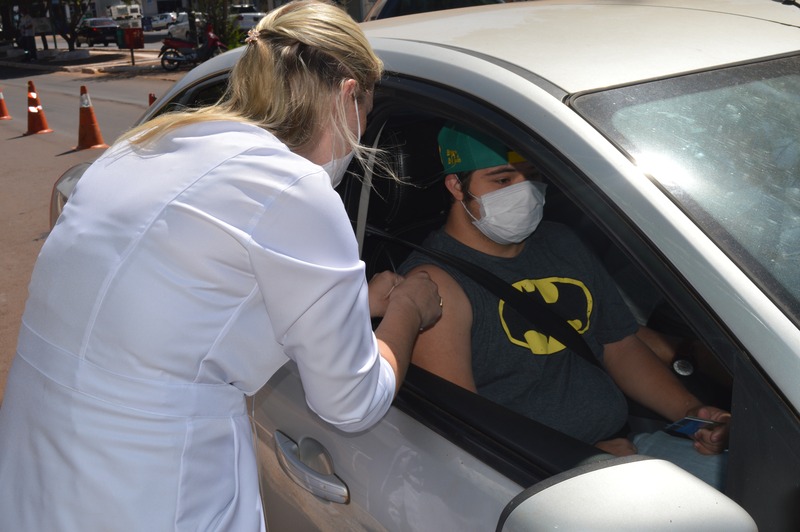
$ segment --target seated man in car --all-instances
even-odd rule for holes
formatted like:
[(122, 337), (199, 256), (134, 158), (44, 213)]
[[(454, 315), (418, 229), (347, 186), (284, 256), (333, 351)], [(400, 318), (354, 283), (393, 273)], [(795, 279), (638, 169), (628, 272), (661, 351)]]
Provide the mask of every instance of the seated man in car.
[[(607, 273), (571, 230), (562, 225), (541, 220), (545, 185), (523, 172), (531, 167), (497, 141), (469, 128), (448, 124), (439, 133), (440, 156), (445, 172), (444, 184), (453, 201), (444, 227), (430, 234), (424, 245), (465, 259), (488, 270), (525, 292), (537, 292), (582, 335), (601, 364), (594, 364), (566, 348), (561, 342), (536, 330), (536, 326), (510, 319), (500, 298), (458, 270), (415, 251), (401, 268), (401, 272), (425, 270), (437, 284), (445, 306), (441, 320), (418, 337), (413, 356), (414, 364), (533, 419), (617, 456), (640, 453), (670, 460), (721, 490), (724, 472), (724, 450), (727, 444), (729, 412), (703, 404), (685, 388), (639, 336), (640, 328)], [(673, 437), (661, 432), (638, 436), (632, 441), (619, 435), (627, 421), (627, 403), (624, 394), (673, 422), (689, 415), (720, 422), (715, 428), (698, 431), (692, 440)]]

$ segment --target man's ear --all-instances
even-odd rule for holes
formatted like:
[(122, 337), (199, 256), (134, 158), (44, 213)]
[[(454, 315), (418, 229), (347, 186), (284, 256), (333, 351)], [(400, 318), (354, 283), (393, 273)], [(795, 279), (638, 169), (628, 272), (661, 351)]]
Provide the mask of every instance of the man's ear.
[(463, 187), (457, 175), (455, 174), (446, 174), (444, 182), (445, 186), (450, 193), (455, 199), (457, 201), (464, 201), (464, 196)]

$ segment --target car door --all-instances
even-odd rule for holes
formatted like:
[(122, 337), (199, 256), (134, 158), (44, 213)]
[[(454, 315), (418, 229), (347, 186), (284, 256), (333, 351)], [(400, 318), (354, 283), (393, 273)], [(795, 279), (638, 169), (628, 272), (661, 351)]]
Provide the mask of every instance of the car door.
[[(522, 490), (521, 486), (474, 457), (399, 408), (393, 408), (377, 426), (360, 434), (344, 434), (320, 421), (306, 406), (301, 384), (295, 368), (290, 363), (278, 372), (255, 398), (253, 416), (257, 440), (257, 451), (265, 512), (270, 530), (485, 530), (495, 527), (506, 504)], [(464, 425), (451, 418), (451, 423)]]

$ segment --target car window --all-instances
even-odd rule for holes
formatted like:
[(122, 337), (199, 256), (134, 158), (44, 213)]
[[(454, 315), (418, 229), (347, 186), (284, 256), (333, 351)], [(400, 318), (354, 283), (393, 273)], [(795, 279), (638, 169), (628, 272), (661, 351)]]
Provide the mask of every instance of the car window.
[[(382, 232), (418, 244), (433, 230), (442, 226), (451, 203), (444, 190), (436, 137), (445, 121), (467, 121), (474, 127), (485, 124), (485, 133), (497, 136), (535, 165), (548, 183), (545, 219), (569, 225), (594, 253), (598, 262), (609, 272), (638, 321), (692, 346), (703, 359), (703, 369), (690, 378), (682, 378), (691, 390), (709, 404), (730, 408), (731, 389), (730, 358), (737, 356), (728, 338), (718, 330), (718, 323), (698, 304), (695, 296), (644, 240), (614, 211), (598, 212), (596, 217), (588, 215), (592, 208), (605, 203), (594, 198), (578, 205), (573, 196), (576, 190), (581, 195), (591, 194), (584, 176), (580, 176), (542, 143), (519, 144), (519, 139), (531, 139), (533, 135), (504, 117), (492, 114), (474, 102), (460, 102), (450, 93), (430, 102), (418, 94), (389, 91), (391, 96), (402, 103), (393, 110), (385, 109), (378, 94), (364, 142), (372, 146), (375, 131), (381, 129), (379, 146), (386, 150), (399, 181), (382, 178), (379, 169), (372, 179), (372, 191), (365, 220), (352, 219), (355, 228), (366, 222), (362, 256), (369, 276), (386, 269), (396, 270), (410, 252), (409, 248), (381, 237)], [(662, 428), (666, 420), (641, 406), (634, 406), (629, 421), (633, 430), (645, 432)], [(418, 393), (425, 393), (429, 402), (455, 409), (455, 415), (469, 416), (468, 411), (459, 411), (459, 404), (451, 404), (425, 382), (419, 383), (412, 372), (409, 385)], [(360, 177), (343, 184), (345, 190), (341, 191), (350, 212), (356, 213), (363, 185)], [(607, 226), (621, 229), (612, 236), (595, 222), (600, 217)], [(538, 450), (553, 459), (560, 457), (560, 450), (551, 448)], [(404, 409), (406, 403), (401, 400), (397, 405)], [(351, 170), (359, 171), (356, 162)]]
[(176, 95), (163, 107), (156, 112), (153, 117), (183, 108), (190, 108), (207, 106), (217, 102), (222, 96), (227, 86), (227, 75), (219, 75), (188, 87), (182, 92)]
[(256, 13), (259, 11), (252, 5), (231, 5), (228, 11), (232, 14), (249, 13)]
[(796, 323), (800, 321), (800, 215), (800, 57), (787, 57), (753, 65), (739, 66), (577, 97), (573, 105), (615, 142), (685, 210)]

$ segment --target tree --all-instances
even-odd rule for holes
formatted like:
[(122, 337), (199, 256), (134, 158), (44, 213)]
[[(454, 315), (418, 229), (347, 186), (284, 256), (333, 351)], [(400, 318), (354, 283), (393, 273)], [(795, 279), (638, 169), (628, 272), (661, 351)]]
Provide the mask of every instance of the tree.
[(52, 4), (50, 14), (55, 33), (61, 36), (67, 43), (69, 51), (75, 50), (76, 32), (77, 27), (89, 9), (89, 4), (83, 0), (59, 0), (59, 4)]
[[(199, 9), (207, 14), (208, 20), (217, 35), (230, 49), (240, 45), (243, 38), (241, 32), (237, 31), (229, 16), (229, 8), (230, 0), (198, 0), (197, 4)], [(205, 30), (200, 28), (199, 31)]]

